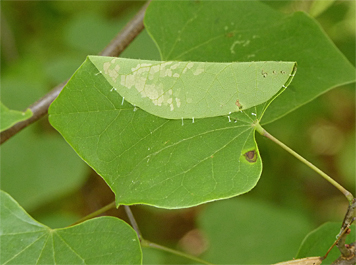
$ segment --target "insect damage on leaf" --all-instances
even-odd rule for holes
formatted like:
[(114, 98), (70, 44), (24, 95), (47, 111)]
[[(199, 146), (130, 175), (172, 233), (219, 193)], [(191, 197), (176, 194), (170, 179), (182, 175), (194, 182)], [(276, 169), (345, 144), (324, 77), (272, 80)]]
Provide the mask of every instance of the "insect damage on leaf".
[(89, 59), (103, 75), (107, 82), (128, 102), (151, 114), (168, 119), (186, 119), (222, 116), (256, 106), (269, 100), (289, 84), (294, 75), (296, 62), (231, 62), (227, 63), (205, 62), (161, 61), (155, 61), (95, 56), (88, 56)]
[(247, 161), (251, 163), (253, 163), (257, 161), (257, 152), (255, 150), (251, 150), (251, 151), (246, 152), (244, 155)]
[(235, 104), (239, 109), (239, 110), (243, 109), (243, 107), (240, 103), (238, 99), (237, 99), (235, 103)]

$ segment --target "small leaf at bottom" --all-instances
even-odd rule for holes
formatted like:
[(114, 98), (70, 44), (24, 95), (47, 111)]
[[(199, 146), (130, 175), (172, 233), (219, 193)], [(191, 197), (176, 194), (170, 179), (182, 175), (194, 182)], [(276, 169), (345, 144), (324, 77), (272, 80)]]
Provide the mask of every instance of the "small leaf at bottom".
[(135, 231), (128, 225), (120, 219), (111, 217), (101, 217), (93, 219), (71, 227), (59, 229), (51, 229), (35, 221), (19, 206), (17, 202), (6, 193), (2, 191), (0, 193), (1, 204), (0, 209), (1, 227), (0, 240), (1, 240), (0, 259), (2, 264), (141, 264), (142, 256), (139, 242)]

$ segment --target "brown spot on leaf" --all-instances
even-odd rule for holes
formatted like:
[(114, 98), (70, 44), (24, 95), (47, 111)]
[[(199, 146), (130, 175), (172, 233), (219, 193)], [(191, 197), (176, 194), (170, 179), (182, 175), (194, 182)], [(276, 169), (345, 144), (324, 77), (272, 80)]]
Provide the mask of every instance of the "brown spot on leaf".
[(251, 163), (253, 163), (257, 161), (257, 154), (255, 150), (251, 150), (251, 151), (246, 152), (244, 155), (247, 161)]
[(238, 99), (237, 99), (235, 103), (236, 106), (240, 109), (242, 109), (243, 108)]
[(230, 32), (226, 34), (227, 35), (225, 36), (229, 38), (234, 36), (236, 34), (234, 32)]

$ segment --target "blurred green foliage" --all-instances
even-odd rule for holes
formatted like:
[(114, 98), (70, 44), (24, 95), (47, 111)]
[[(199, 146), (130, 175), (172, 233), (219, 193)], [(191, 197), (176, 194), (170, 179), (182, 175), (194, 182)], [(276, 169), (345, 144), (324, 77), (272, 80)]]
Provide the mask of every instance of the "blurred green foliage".
[[(2, 1), (1, 8), (1, 101), (11, 109), (23, 110), (64, 79), (69, 78), (89, 54), (99, 53), (141, 6), (142, 2), (130, 1)], [(85, 165), (49, 125), (46, 119), (42, 119), (1, 146), (1, 187), (7, 191), (39, 220), (54, 225), (67, 225), (74, 220), (73, 216), (79, 216), (99, 208), (113, 200), (112, 195), (98, 177), (88, 177), (90, 171)], [(355, 84), (336, 88), (279, 120), (264, 127), (272, 134), (315, 164), (351, 191), (355, 192)], [(342, 194), (319, 176), (264, 138), (256, 137), (264, 164), (264, 170), (257, 187), (243, 197), (243, 202), (258, 201), (290, 211), (308, 220), (305, 225), (314, 228), (326, 221), (342, 221), (348, 203)], [(185, 249), (181, 240), (198, 226), (198, 219), (204, 209), (216, 206), (212, 204), (185, 210), (165, 211), (138, 206), (133, 209), (145, 238), (167, 245)], [(336, 1), (317, 15), (316, 19), (348, 60), (355, 65), (355, 1)], [(159, 59), (159, 52), (144, 30), (121, 56), (134, 58)], [(274, 8), (289, 13), (299, 10), (309, 12), (313, 1), (263, 1)], [(179, 258), (148, 250), (145, 263), (155, 262), (170, 263), (186, 262)], [(56, 185), (54, 181), (64, 175), (72, 180), (58, 193), (49, 192), (48, 186)], [(50, 216), (59, 216), (66, 218), (62, 223), (58, 221), (54, 224)], [(24, 190), (32, 185), (39, 190), (30, 195)], [(39, 185), (35, 185), (35, 178), (44, 173)], [(18, 185), (25, 177), (32, 184)], [(126, 218), (120, 211), (111, 213)], [(52, 161), (47, 163), (38, 153)], [(250, 230), (254, 229), (246, 224), (243, 229)], [(197, 241), (202, 246), (204, 240)], [(46, 157), (46, 152), (53, 153)]]

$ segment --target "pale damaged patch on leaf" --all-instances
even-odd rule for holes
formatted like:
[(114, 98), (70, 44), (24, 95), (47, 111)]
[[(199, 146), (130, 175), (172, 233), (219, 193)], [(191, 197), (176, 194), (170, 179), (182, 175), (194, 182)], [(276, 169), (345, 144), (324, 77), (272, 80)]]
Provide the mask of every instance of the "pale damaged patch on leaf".
[(154, 115), (169, 119), (184, 119), (212, 117), (225, 115), (253, 107), (269, 100), (280, 91), (287, 87), (294, 75), (296, 69), (295, 62), (243, 62), (223, 63), (201, 62), (154, 61), (120, 58), (89, 56), (90, 61), (95, 65), (114, 89), (128, 102)]
[[(120, 74), (120, 85), (128, 89), (135, 88), (140, 94), (142, 98), (147, 98), (151, 100), (153, 104), (157, 106), (168, 105), (171, 111), (181, 106), (181, 99), (176, 95), (178, 94), (173, 95), (173, 89), (164, 90), (164, 78), (178, 78), (183, 74), (192, 69), (194, 77), (204, 73), (204, 67), (202, 63), (196, 63), (190, 62), (188, 63), (168, 61), (157, 64), (147, 63), (138, 63), (135, 67), (131, 67), (131, 74)], [(116, 64), (117, 57), (109, 62), (103, 63), (104, 73), (111, 78), (112, 82), (117, 83), (117, 79), (119, 76), (120, 65)], [(180, 65), (184, 66), (183, 71)], [(120, 93), (116, 88), (114, 89)]]

